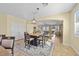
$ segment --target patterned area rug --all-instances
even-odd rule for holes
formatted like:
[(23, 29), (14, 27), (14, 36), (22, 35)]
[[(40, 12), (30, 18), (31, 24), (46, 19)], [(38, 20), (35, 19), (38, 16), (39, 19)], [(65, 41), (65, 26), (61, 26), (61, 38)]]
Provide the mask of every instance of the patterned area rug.
[(15, 49), (14, 53), (16, 57), (17, 55), (20, 56), (50, 56), (50, 52), (51, 52), (53, 46), (52, 46), (51, 42), (47, 42), (42, 49), (42, 46), (38, 45), (37, 47), (35, 46), (31, 46), (29, 50), (27, 46), (26, 45), (26, 49), (24, 46), (25, 45), (20, 42), (20, 44), (16, 44), (15, 47), (14, 51)]

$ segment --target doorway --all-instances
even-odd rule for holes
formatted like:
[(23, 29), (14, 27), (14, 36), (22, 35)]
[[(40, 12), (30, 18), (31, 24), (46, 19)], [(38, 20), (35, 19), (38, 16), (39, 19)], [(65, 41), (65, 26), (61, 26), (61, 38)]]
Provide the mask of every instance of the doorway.
[(61, 20), (40, 20), (39, 22), (39, 26), (38, 27), (42, 30), (40, 31), (45, 32), (46, 35), (49, 35), (49, 39), (54, 32), (55, 32), (57, 38), (58, 36), (60, 43), (63, 43), (63, 21)]

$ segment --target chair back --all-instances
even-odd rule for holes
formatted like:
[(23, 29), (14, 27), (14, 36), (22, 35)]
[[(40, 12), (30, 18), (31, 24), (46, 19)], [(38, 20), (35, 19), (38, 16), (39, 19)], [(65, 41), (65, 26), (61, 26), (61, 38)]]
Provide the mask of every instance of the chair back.
[(42, 36), (43, 34), (43, 41), (45, 39), (45, 35), (47, 34), (43, 33)]
[(14, 47), (15, 37), (4, 37), (6, 38), (2, 38), (2, 43), (1, 44), (4, 48), (8, 48), (13, 49)]
[(26, 32), (24, 32), (24, 39), (26, 39)]
[(4, 35), (0, 35), (0, 45), (2, 41), (2, 38), (7, 37)]
[(30, 35), (26, 32), (24, 32), (24, 39), (25, 41), (29, 39), (30, 39)]
[(2, 37), (0, 34), (0, 42), (1, 44)]

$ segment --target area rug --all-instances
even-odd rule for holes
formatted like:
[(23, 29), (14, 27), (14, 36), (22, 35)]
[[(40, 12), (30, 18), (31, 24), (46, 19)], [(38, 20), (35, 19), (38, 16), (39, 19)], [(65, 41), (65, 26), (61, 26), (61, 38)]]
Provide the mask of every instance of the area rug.
[(14, 51), (15, 49), (15, 55), (30, 56), (50, 56), (50, 53), (52, 49), (53, 45), (52, 46), (51, 42), (47, 42), (44, 46), (43, 49), (41, 45), (36, 46), (38, 47), (34, 46), (31, 46), (29, 50), (27, 46), (26, 47), (25, 49), (24, 45), (20, 45), (21, 43), (20, 44), (16, 44)]

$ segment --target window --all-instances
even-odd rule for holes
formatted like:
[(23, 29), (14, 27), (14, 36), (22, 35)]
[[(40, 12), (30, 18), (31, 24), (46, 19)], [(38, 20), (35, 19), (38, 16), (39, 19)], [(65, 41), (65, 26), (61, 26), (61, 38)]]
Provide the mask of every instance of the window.
[(79, 37), (79, 12), (78, 10), (75, 14), (75, 23), (74, 21), (75, 29), (75, 36)]
[(14, 22), (12, 23), (11, 24), (11, 33), (13, 37), (14, 35), (16, 39), (23, 39), (24, 37), (24, 32), (26, 31), (26, 27), (22, 24), (20, 23)]

